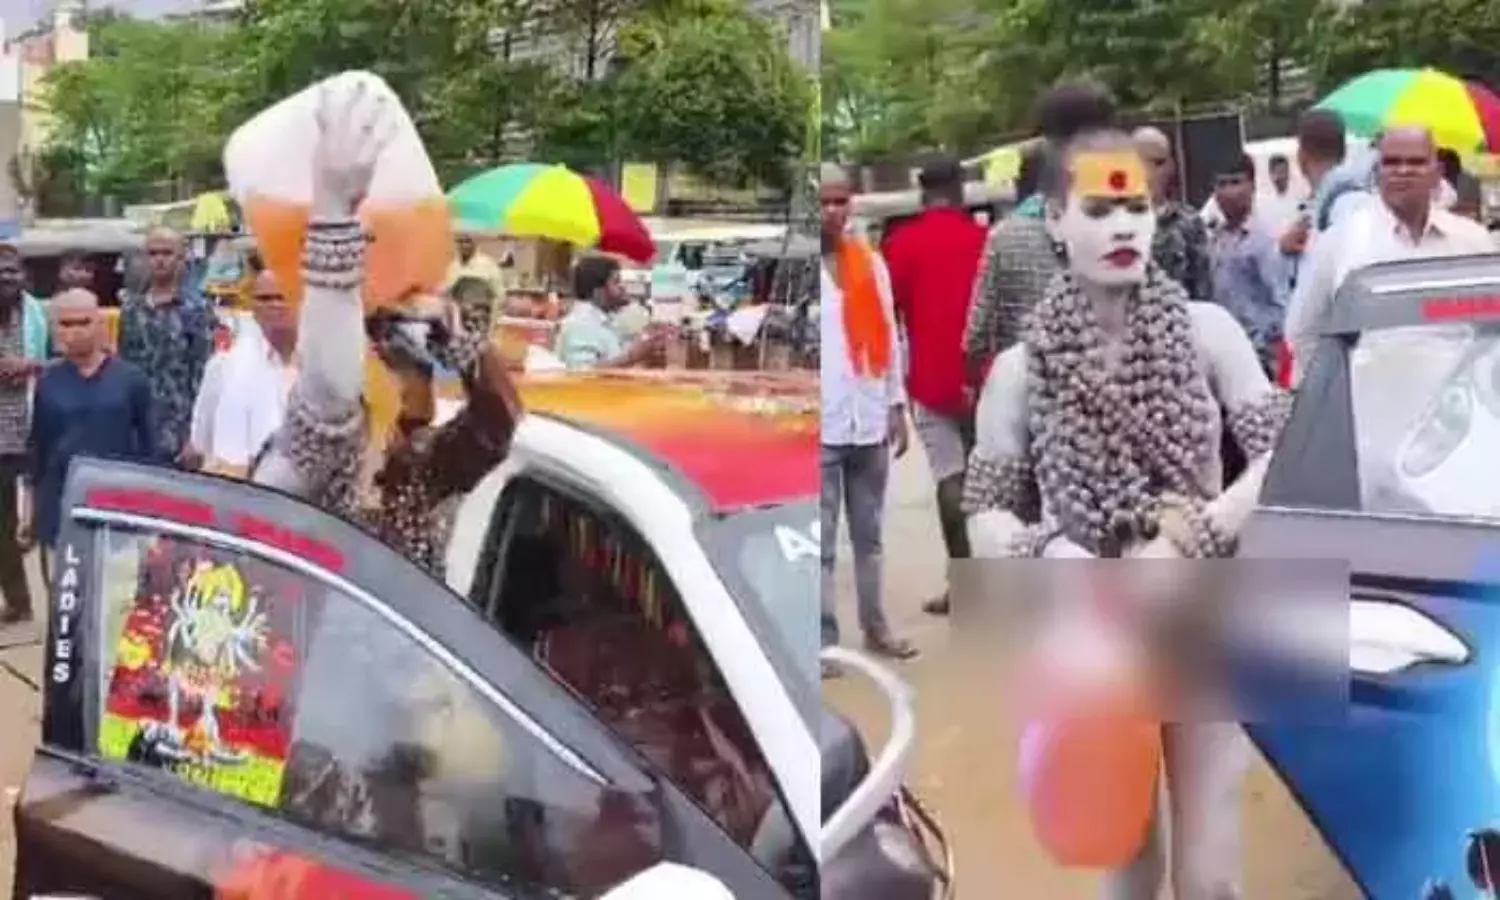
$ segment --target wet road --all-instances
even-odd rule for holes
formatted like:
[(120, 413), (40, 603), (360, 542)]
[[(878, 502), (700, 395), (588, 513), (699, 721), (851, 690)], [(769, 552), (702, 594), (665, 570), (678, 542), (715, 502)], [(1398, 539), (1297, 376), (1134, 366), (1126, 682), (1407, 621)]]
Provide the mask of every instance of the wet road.
[[(0, 811), (0, 879), (1, 896), (10, 896), (13, 867), (13, 831), (12, 814), (14, 802), (29, 765), (34, 745), (39, 731), (40, 697), (26, 682), (38, 683), (43, 665), (43, 653), (38, 629), (29, 629), (29, 634), (16, 631), (0, 632), (0, 736), (0, 787), (4, 792), (4, 804)], [(44, 609), (39, 572), (34, 555), (30, 562), (32, 588), (39, 610)], [(9, 646), (17, 640), (25, 640), (20, 646)]]
[[(993, 675), (951, 651), (947, 621), (925, 616), (920, 603), (942, 590), (945, 565), (928, 470), (918, 447), (895, 464), (887, 510), (886, 609), (896, 630), (919, 644), (922, 656), (898, 668), (915, 689), (920, 738), (910, 782), (941, 820), (956, 850), (960, 899), (1008, 896), (1072, 900), (1097, 896), (1096, 879), (1085, 873), (1062, 870), (1045, 857), (1034, 840), (1014, 790), (1016, 732), (1001, 711)], [(1246, 850), (1244, 897), (1283, 900), (1353, 900), (1360, 896), (1273, 773), (1258, 758), (1246, 780), (1243, 809)], [(883, 702), (872, 688), (853, 675), (824, 683), (824, 691), (835, 707), (852, 715), (873, 744), (883, 740), (887, 723)], [(852, 584), (846, 565), (840, 571), (840, 614), (846, 642), (857, 641)]]

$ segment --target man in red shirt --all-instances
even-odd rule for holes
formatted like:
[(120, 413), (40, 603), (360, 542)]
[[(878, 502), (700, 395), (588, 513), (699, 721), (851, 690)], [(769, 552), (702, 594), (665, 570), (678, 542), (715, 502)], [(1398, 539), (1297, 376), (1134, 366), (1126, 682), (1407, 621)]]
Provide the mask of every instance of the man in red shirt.
[[(923, 210), (918, 216), (890, 231), (882, 249), (891, 277), (896, 312), (905, 333), (908, 347), (907, 386), (914, 424), (924, 447), (937, 487), (937, 502), (946, 549), (953, 560), (970, 557), (965, 520), (960, 508), (964, 470), (973, 439), (976, 386), (969, 380), (962, 345), (972, 291), (987, 236), (985, 228), (973, 220), (964, 207), (962, 166), (956, 158), (944, 156), (931, 159), (919, 173)], [(923, 606), (929, 613), (946, 616), (950, 603), (946, 593)]]

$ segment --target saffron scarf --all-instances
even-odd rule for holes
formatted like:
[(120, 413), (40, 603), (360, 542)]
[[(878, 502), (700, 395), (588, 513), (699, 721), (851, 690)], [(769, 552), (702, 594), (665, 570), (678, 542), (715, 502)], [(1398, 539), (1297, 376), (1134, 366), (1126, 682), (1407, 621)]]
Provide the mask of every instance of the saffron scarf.
[(881, 301), (874, 251), (864, 240), (846, 236), (840, 243), (837, 253), (837, 261), (843, 294), (843, 323), (846, 345), (852, 369), (856, 375), (883, 377), (888, 369), (891, 357), (891, 325)]

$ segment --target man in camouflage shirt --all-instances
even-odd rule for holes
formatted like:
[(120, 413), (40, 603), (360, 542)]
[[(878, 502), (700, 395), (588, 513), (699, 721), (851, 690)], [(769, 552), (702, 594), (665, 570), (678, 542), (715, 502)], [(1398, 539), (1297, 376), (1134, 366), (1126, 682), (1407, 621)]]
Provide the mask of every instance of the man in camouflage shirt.
[(1170, 197), (1169, 187), (1177, 177), (1171, 142), (1158, 128), (1144, 127), (1134, 133), (1135, 143), (1150, 169), (1152, 198), (1157, 211), (1157, 227), (1152, 247), (1153, 260), (1186, 290), (1191, 299), (1205, 301), (1212, 300), (1212, 270), (1208, 232), (1198, 214), (1186, 205)]
[(150, 382), (159, 431), (157, 447), (165, 459), (185, 468), (197, 468), (202, 458), (188, 440), (194, 403), (213, 344), (214, 312), (189, 282), (186, 270), (186, 246), (181, 236), (168, 229), (156, 229), (147, 236), (146, 245), (150, 280), (141, 293), (128, 293), (122, 303), (118, 342), (118, 355), (143, 370)]
[(980, 385), (989, 361), (1019, 340), (1024, 317), (1040, 298), (1050, 280), (1060, 268), (1060, 254), (1046, 227), (1043, 206), (1038, 195), (1020, 205), (991, 229), (977, 275), (963, 342), (963, 350), (972, 382)]

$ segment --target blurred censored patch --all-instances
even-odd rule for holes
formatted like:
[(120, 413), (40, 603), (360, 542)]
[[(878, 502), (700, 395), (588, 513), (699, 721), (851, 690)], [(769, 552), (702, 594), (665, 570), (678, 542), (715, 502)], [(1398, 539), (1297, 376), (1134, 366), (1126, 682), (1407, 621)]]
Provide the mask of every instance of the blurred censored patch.
[(1148, 707), (1162, 721), (1323, 722), (1342, 719), (1347, 713), (1351, 659), (1351, 609), (1348, 563), (1334, 560), (1162, 560), (1156, 559), (1044, 560), (954, 560), (949, 571), (955, 651), (1003, 687), (1007, 703), (1028, 707), (1023, 713), (1113, 713), (1112, 707)]

